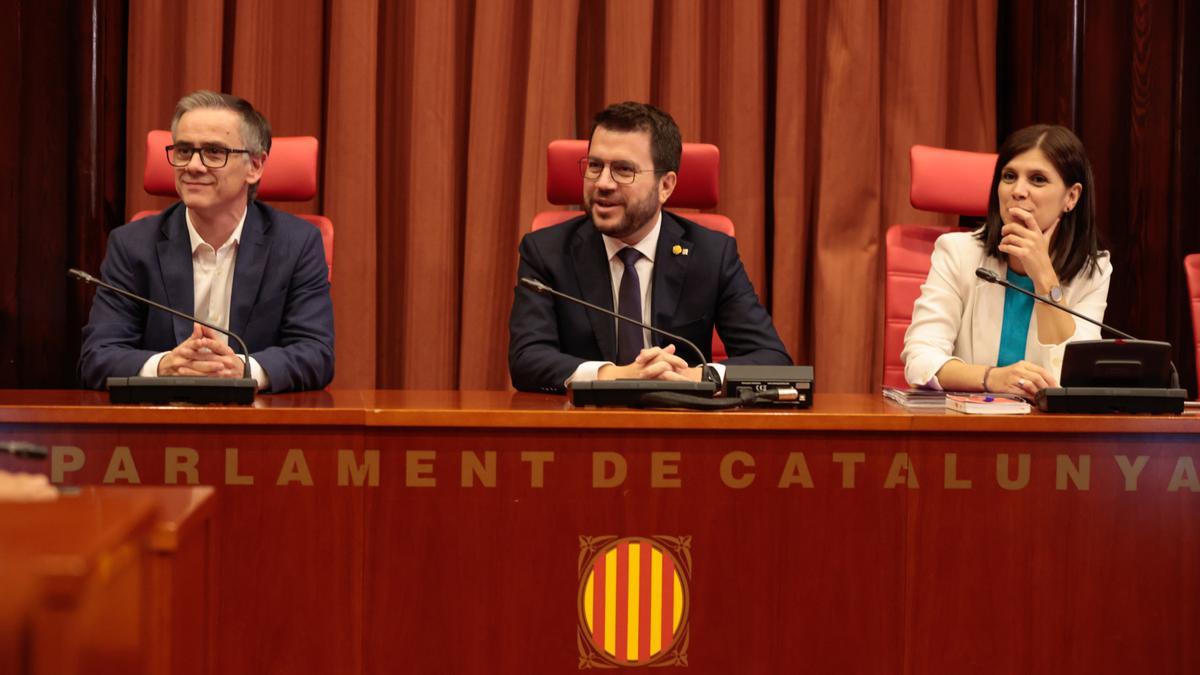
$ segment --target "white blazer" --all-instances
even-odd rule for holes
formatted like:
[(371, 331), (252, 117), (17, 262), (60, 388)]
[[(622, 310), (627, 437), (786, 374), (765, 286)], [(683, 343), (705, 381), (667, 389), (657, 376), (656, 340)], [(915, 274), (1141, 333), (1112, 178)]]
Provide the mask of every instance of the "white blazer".
[[(974, 273), (979, 266), (989, 269), (1003, 279), (1008, 271), (1006, 261), (985, 255), (983, 244), (970, 232), (954, 232), (943, 235), (936, 240), (929, 274), (914, 305), (912, 321), (906, 333), (901, 358), (905, 366), (905, 376), (910, 386), (942, 389), (935, 375), (948, 360), (957, 359), (970, 364), (996, 365), (998, 356), (1006, 288), (980, 280)], [(1112, 268), (1107, 251), (1102, 253), (1097, 270), (1089, 277), (1085, 271), (1062, 287), (1065, 305), (1097, 321), (1103, 320)], [(1057, 379), (1061, 372), (1063, 352), (1067, 342), (1100, 339), (1100, 328), (1074, 316), (1075, 334), (1059, 345), (1045, 345), (1038, 340), (1036, 312), (1031, 316), (1024, 359), (1048, 369)]]

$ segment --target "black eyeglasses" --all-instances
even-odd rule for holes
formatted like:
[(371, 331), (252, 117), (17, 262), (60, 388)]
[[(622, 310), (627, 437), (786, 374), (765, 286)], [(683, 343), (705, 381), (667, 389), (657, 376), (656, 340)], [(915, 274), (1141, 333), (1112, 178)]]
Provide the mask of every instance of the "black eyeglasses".
[(640, 170), (634, 165), (624, 162), (618, 162), (606, 163), (596, 159), (582, 158), (579, 163), (582, 176), (588, 180), (598, 180), (603, 173), (605, 166), (609, 167), (610, 175), (615, 182), (622, 184), (632, 184), (640, 173), (655, 173), (655, 169)]
[(174, 144), (166, 147), (167, 159), (172, 166), (179, 167), (186, 167), (198, 150), (202, 164), (209, 168), (221, 168), (226, 166), (230, 153), (250, 154), (248, 149), (234, 149), (213, 145), (206, 145), (198, 148), (189, 144)]

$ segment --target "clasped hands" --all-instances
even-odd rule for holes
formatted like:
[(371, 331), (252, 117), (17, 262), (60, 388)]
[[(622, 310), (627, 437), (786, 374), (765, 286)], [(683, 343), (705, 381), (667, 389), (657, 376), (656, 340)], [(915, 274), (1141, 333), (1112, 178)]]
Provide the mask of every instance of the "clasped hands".
[(226, 344), (219, 339), (219, 332), (195, 323), (192, 334), (175, 348), (163, 356), (158, 365), (158, 376), (214, 377), (219, 378), (240, 378), (244, 376), (246, 362)]
[(602, 366), (597, 373), (598, 379), (604, 380), (627, 379), (657, 379), (679, 381), (700, 381), (702, 373), (700, 367), (689, 367), (683, 359), (675, 354), (675, 346), (671, 343), (665, 347), (653, 347), (642, 350), (632, 363), (624, 366), (609, 364)]

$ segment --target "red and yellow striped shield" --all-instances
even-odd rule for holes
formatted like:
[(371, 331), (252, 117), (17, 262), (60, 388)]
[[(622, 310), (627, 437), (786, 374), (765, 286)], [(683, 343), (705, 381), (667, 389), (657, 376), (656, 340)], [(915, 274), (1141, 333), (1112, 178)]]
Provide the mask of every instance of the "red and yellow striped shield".
[[(690, 538), (603, 537), (594, 539), (581, 537), (581, 544), (600, 543), (582, 569), (579, 596), (581, 638), (588, 640), (597, 660), (620, 666), (645, 665), (661, 661), (670, 656), (686, 664), (686, 656), (680, 659), (679, 642), (686, 632), (688, 609), (687, 569), (681, 567), (671, 548), (681, 552), (679, 542), (690, 545)], [(581, 654), (581, 660), (590, 662), (594, 654)]]

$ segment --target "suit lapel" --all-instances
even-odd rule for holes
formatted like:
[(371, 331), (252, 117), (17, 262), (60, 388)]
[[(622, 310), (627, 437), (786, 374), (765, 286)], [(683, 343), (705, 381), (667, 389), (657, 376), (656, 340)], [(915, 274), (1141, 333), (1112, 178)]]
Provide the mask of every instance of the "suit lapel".
[(237, 252), (232, 291), (229, 329), (240, 336), (244, 333), (257, 298), (269, 257), (271, 232), (270, 223), (256, 203), (250, 203)]
[[(163, 219), (160, 232), (162, 236), (157, 245), (158, 264), (169, 307), (190, 314), (195, 313), (191, 247), (185, 219), (185, 208), (180, 202)], [(172, 327), (176, 345), (181, 343), (191, 335), (193, 327), (191, 322), (178, 317), (172, 317)]]
[[(1005, 288), (997, 284), (992, 284), (976, 278), (976, 304), (972, 329), (972, 360), (977, 363), (992, 364), (997, 363), (1001, 331), (993, 317), (1004, 317)], [(1007, 273), (1007, 264), (985, 255), (978, 265), (985, 267), (1004, 279)]]
[[(570, 252), (581, 297), (587, 301), (604, 308), (613, 310), (615, 305), (612, 290), (612, 278), (602, 236), (595, 229), (588, 217), (577, 229), (570, 248)], [(616, 361), (617, 349), (614, 319), (595, 311), (585, 310), (604, 360)]]
[[(662, 223), (654, 260), (651, 307), (652, 324), (656, 327), (669, 327), (681, 300), (689, 263), (691, 259), (689, 255), (684, 255), (682, 251), (690, 251), (692, 245), (690, 241), (684, 238), (684, 230), (674, 217), (665, 211), (662, 215)], [(652, 334), (652, 343), (660, 346), (666, 338), (658, 334)], [(680, 254), (674, 253), (678, 245)]]

